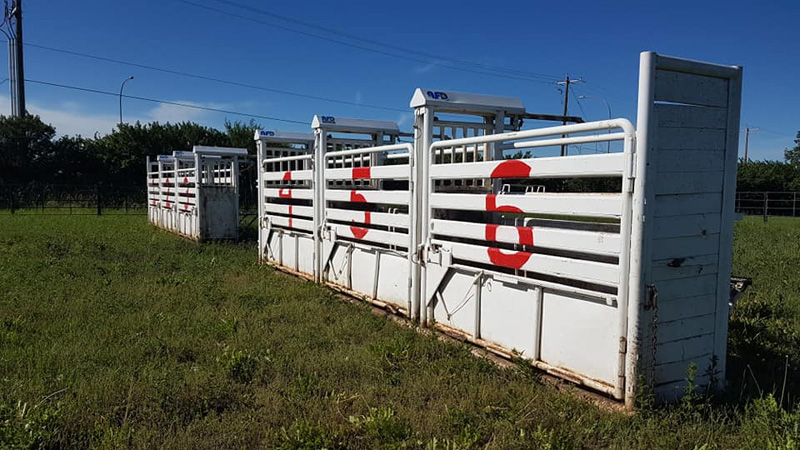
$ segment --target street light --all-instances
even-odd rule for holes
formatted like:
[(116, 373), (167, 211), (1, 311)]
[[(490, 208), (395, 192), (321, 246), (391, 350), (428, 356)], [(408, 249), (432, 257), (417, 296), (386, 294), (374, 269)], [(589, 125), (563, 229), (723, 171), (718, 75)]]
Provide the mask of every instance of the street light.
[(119, 99), (119, 115), (120, 113), (119, 125), (122, 125), (123, 121), (122, 99), (123, 91), (125, 84), (129, 81), (135, 79), (133, 78), (135, 77), (131, 76), (129, 78), (125, 79), (122, 83), (120, 88)]
[[(599, 97), (583, 95), (581, 95), (577, 98), (582, 99), (596, 99), (600, 100), (604, 102), (607, 108), (608, 114), (608, 120), (612, 120), (612, 114), (610, 105), (608, 101), (603, 98)], [(607, 144), (607, 153), (610, 153), (610, 141), (608, 141)], [(609, 128), (608, 133), (611, 133), (611, 130)]]

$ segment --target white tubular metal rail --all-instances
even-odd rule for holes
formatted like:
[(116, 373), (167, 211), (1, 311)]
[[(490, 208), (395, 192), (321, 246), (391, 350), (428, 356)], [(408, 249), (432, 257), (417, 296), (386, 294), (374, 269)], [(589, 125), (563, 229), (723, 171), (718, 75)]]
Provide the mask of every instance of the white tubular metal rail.
[(246, 155), (246, 149), (238, 149), (196, 146), (192, 152), (175, 152), (171, 155), (159, 155), (156, 161), (147, 160), (148, 206), (148, 220), (155, 225), (196, 240), (224, 239), (238, 239), (238, 168), (239, 158)]
[[(570, 375), (589, 387), (623, 398), (625, 359), (624, 341), (627, 335), (627, 276), (629, 259), (633, 186), (632, 168), (635, 151), (635, 129), (626, 119), (597, 122), (436, 142), (430, 146), (428, 178), (422, 180), (430, 222), (421, 239), (426, 243), (424, 300), (429, 324), (462, 334), (470, 339), (510, 355), (517, 353), (539, 367), (562, 376)], [(574, 142), (597, 142), (611, 139), (624, 141), (624, 153), (449, 163), (433, 157), (434, 152), (468, 145), (502, 143), (505, 148), (539, 148)], [(436, 180), (514, 180), (566, 178), (609, 178), (621, 179), (619, 192), (588, 193), (506, 192), (439, 192)], [(589, 132), (593, 135), (564, 138), (559, 135)], [(607, 135), (614, 128), (622, 131)]]

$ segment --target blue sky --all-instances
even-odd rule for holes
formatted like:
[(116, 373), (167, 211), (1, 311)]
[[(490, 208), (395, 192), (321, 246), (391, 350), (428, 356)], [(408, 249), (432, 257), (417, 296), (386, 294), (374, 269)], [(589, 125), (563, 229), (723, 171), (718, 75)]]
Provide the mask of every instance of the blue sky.
[[(409, 130), (411, 115), (407, 106), (414, 88), (423, 87), (520, 97), (531, 112), (560, 113), (562, 96), (550, 80), (567, 74), (587, 80), (575, 86), (573, 95), (586, 95), (580, 104), (570, 101), (570, 112), (595, 121), (607, 117), (606, 101), (615, 116), (635, 120), (639, 52), (647, 50), (711, 62), (744, 66), (742, 125), (761, 128), (751, 135), (750, 154), (752, 159), (780, 159), (800, 127), (800, 39), (797, 34), (800, 6), (798, 0), (750, 2), (541, 2), (431, 1), (379, 2), (261, 2), (254, 0), (230, 0), (251, 7), (247, 10), (218, 0), (82, 0), (78, 2), (26, 0), (24, 13), (25, 39), (30, 43), (276, 89), (402, 110), (388, 111), (295, 97), (195, 79), (29, 47), (26, 51), (26, 78), (116, 92), (126, 76), (136, 77), (125, 88), (126, 94), (309, 122), (314, 114), (393, 120)], [(28, 83), (28, 109), (57, 126), (59, 133), (106, 133), (118, 122), (118, 98)], [(261, 9), (356, 36), (430, 54), (535, 74), (535, 82), (447, 68), (442, 60), (406, 54), (412, 61), (333, 42), (340, 39), (362, 47), (370, 44), (260, 14)], [(125, 99), (125, 120), (196, 121), (220, 128), (225, 118), (248, 120), (243, 117)], [(258, 119), (264, 128), (308, 132), (307, 126)], [(9, 112), (7, 83), (0, 85), (0, 112)], [(280, 28), (321, 35), (321, 39)], [(400, 53), (383, 47), (372, 47), (382, 52)]]

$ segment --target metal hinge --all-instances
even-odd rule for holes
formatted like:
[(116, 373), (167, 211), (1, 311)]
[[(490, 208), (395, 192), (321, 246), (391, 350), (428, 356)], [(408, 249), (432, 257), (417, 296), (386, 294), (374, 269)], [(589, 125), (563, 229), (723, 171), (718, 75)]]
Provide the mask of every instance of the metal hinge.
[(627, 192), (634, 192), (634, 182), (632, 182), (636, 179), (637, 153), (631, 153), (629, 159), (629, 169), (628, 178), (630, 181), (628, 184), (628, 188)]

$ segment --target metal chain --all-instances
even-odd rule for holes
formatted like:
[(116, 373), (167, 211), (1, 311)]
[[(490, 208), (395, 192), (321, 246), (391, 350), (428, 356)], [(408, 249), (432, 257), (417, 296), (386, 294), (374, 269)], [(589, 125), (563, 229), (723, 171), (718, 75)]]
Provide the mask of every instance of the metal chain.
[(657, 356), (658, 330), (658, 291), (654, 284), (648, 285), (648, 292), (649, 300), (644, 309), (652, 309), (652, 355), (650, 364), (651, 370), (650, 379), (652, 383), (655, 383)]

